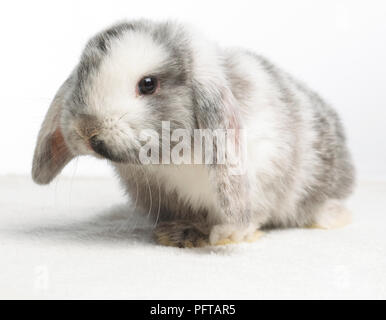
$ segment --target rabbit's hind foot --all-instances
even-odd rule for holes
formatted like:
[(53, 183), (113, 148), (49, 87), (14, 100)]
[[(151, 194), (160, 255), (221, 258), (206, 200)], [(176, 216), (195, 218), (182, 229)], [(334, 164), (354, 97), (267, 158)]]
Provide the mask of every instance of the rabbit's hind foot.
[(328, 229), (333, 229), (343, 227), (351, 223), (352, 218), (351, 217), (351, 212), (338, 200), (328, 200), (319, 210), (315, 216), (315, 220), (311, 227), (315, 228)]

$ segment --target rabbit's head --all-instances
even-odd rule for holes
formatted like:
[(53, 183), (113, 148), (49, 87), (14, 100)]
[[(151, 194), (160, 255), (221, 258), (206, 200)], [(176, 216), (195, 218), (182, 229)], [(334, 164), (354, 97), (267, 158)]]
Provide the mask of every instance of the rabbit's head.
[(224, 99), (225, 77), (218, 72), (221, 63), (204, 48), (197, 48), (184, 28), (174, 23), (152, 23), (143, 20), (131, 23), (120, 23), (98, 34), (88, 42), (77, 66), (58, 91), (49, 109), (40, 131), (33, 161), (32, 175), (35, 182), (45, 184), (50, 182), (72, 158), (81, 155), (92, 155), (105, 158), (115, 162), (138, 163), (138, 151), (141, 146), (140, 134), (142, 130), (151, 129), (156, 132), (161, 132), (162, 121), (169, 121), (171, 129), (178, 128), (192, 130), (204, 123), (207, 117), (221, 117), (209, 109), (213, 105), (220, 104)]

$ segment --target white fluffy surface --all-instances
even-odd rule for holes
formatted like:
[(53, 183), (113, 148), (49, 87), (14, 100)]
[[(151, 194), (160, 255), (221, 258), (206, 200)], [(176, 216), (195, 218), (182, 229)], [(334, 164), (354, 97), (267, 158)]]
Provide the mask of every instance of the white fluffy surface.
[(386, 183), (360, 183), (348, 206), (354, 211), (354, 219), (351, 225), (342, 229), (329, 230), (307, 229), (276, 230), (267, 233), (255, 243), (198, 249), (180, 249), (159, 246), (153, 242), (148, 221), (132, 213), (133, 205), (125, 205), (125, 199), (117, 183), (113, 179), (60, 178), (48, 187), (36, 186), (28, 177), (0, 177), (0, 298), (107, 298), (150, 299), (211, 299), (310, 298), (386, 298)]

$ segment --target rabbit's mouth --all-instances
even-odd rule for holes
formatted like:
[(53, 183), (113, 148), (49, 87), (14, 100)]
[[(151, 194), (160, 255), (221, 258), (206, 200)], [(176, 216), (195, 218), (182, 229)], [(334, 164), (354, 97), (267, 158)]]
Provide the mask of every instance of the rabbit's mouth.
[(116, 154), (111, 151), (104, 141), (105, 140), (100, 139), (97, 135), (95, 135), (89, 140), (89, 144), (92, 150), (100, 156), (109, 160), (116, 162), (124, 162), (122, 158), (122, 157), (117, 156)]
[(134, 163), (138, 162), (138, 152), (134, 151), (141, 145), (137, 142), (136, 132), (126, 125), (123, 125), (114, 119), (108, 118), (101, 120), (94, 116), (87, 114), (77, 114), (72, 125), (67, 125), (66, 128), (68, 128), (66, 137), (68, 141), (73, 141), (69, 144), (74, 154), (85, 155), (92, 155), (100, 159), (106, 159), (116, 163)]
[(101, 139), (97, 136), (93, 136), (89, 141), (89, 145), (90, 147), (98, 157), (106, 159), (116, 163), (135, 163), (137, 157), (135, 157), (134, 152), (131, 151), (133, 150), (128, 150), (124, 152), (118, 152), (114, 151), (106, 144), (104, 140)]

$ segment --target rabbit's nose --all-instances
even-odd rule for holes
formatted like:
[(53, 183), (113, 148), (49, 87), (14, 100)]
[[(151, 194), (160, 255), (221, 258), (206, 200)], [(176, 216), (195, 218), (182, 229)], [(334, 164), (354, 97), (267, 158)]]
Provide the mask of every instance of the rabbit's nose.
[(110, 159), (111, 157), (110, 153), (104, 141), (99, 138), (98, 135), (94, 135), (94, 136), (90, 138), (90, 145), (93, 150), (100, 155), (106, 158)]

